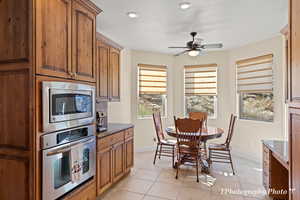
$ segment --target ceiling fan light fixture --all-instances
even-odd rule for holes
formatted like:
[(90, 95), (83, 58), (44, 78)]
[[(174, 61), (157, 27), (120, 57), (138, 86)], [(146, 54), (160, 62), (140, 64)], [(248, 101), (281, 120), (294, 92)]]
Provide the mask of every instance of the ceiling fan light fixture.
[(129, 18), (137, 18), (138, 16), (139, 15), (135, 12), (128, 12), (127, 15)]
[(188, 52), (188, 55), (192, 57), (195, 57), (199, 55), (200, 53), (200, 51), (198, 50), (192, 50)]
[(179, 5), (180, 9), (185, 10), (191, 7), (191, 3), (187, 2), (183, 2), (179, 3)]

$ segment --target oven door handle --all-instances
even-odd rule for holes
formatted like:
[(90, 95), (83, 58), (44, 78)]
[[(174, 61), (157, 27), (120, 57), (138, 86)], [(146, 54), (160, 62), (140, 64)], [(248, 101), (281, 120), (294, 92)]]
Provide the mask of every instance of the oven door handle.
[(47, 155), (47, 156), (51, 156), (59, 154), (64, 153), (71, 150), (72, 147), (77, 145), (80, 144), (85, 144), (89, 143), (94, 142), (95, 139), (93, 138), (94, 139), (89, 139), (84, 141), (78, 142), (75, 143), (66, 147), (60, 148), (53, 151), (48, 152)]

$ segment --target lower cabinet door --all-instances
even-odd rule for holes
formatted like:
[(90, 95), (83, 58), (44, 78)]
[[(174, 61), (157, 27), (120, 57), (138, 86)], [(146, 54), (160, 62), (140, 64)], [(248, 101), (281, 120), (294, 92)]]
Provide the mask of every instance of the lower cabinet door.
[(134, 142), (133, 138), (130, 138), (125, 141), (125, 167), (126, 171), (130, 170), (131, 166), (132, 168), (134, 164)]
[(125, 167), (124, 165), (125, 161), (124, 154), (124, 141), (119, 143), (118, 143), (113, 146), (113, 180), (116, 181), (120, 179), (123, 175), (125, 171)]
[(110, 187), (113, 181), (112, 173), (113, 169), (113, 165), (112, 160), (113, 156), (113, 152), (111, 149), (111, 147), (107, 147), (109, 148), (104, 149), (97, 153), (97, 195), (99, 195), (108, 188)]

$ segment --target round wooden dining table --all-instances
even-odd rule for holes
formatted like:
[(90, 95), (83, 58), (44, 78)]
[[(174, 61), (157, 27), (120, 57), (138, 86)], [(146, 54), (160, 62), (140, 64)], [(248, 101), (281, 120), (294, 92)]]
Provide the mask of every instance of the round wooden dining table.
[[(210, 127), (208, 126), (207, 128), (203, 128), (201, 132), (201, 134), (199, 134), (200, 140), (204, 143), (205, 153), (206, 151), (206, 144), (208, 140), (219, 138), (223, 135), (224, 131), (222, 128)], [(207, 159), (208, 159), (206, 154), (206, 158), (202, 158), (201, 164), (202, 166), (202, 172), (209, 174), (209, 169)], [(177, 138), (177, 134), (174, 126), (171, 126), (166, 128), (166, 132), (169, 136)]]
[[(201, 137), (201, 141), (206, 142), (211, 139), (220, 138), (224, 132), (225, 131), (221, 128), (211, 127), (206, 127), (208, 128), (203, 128), (200, 137)], [(176, 138), (177, 136), (177, 134), (174, 126), (171, 126), (166, 128), (166, 132), (168, 135)]]

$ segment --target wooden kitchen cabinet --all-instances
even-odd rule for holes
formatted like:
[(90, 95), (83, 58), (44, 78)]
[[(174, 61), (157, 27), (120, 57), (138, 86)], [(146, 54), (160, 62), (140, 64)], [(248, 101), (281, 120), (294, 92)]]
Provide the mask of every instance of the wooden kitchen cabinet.
[(111, 146), (105, 148), (100, 150), (97, 154), (97, 192), (98, 196), (100, 194), (108, 188), (110, 187), (113, 182), (113, 176), (112, 178), (113, 171), (112, 173), (113, 167), (113, 154)]
[(64, 198), (61, 199), (63, 200), (96, 200), (96, 184), (94, 179), (93, 179), (80, 188), (72, 192)]
[[(121, 131), (97, 140), (97, 146), (97, 195), (100, 195), (128, 173), (133, 166), (134, 159), (133, 154), (133, 127), (124, 131)], [(128, 137), (128, 132), (130, 132), (130, 137)]]
[(110, 47), (104, 43), (98, 40), (97, 43), (97, 59), (96, 63), (97, 69), (97, 97), (102, 100), (108, 100), (109, 98), (109, 92), (108, 88), (109, 84), (108, 78), (109, 80), (109, 61), (110, 51)]
[(42, 1), (37, 1), (37, 10), (36, 27), (38, 32), (36, 40), (37, 56), (36, 73), (39, 74), (64, 78), (71, 78), (71, 39), (72, 35), (71, 24), (71, 12), (72, 8), (71, 1), (65, 0), (46, 0)]
[(37, 9), (36, 28), (37, 26), (36, 43), (36, 59), (37, 63), (36, 68), (36, 73), (38, 74), (56, 77), (92, 82), (96, 82), (95, 62), (96, 52), (95, 38), (96, 30), (96, 16), (102, 11), (89, 1), (79, 0), (45, 0), (43, 1), (37, 1)]
[(110, 97), (110, 101), (119, 101), (120, 99), (120, 52), (119, 50), (114, 48), (110, 48), (110, 67), (109, 71), (110, 81), (109, 87)]
[(97, 99), (101, 100), (116, 101), (120, 101), (120, 54), (122, 47), (112, 41), (99, 33), (97, 33), (97, 59), (96, 57), (97, 63), (97, 92)]
[(96, 30), (96, 14), (87, 8), (86, 7), (82, 0), (75, 0), (72, 5), (72, 23), (73, 21), (72, 28), (73, 32), (72, 43), (72, 64), (73, 68), (72, 70), (76, 79), (78, 80), (85, 81), (96, 82), (95, 62), (96, 50), (95, 38)]

